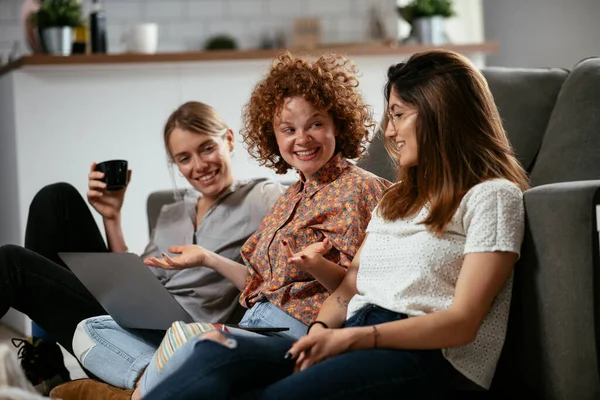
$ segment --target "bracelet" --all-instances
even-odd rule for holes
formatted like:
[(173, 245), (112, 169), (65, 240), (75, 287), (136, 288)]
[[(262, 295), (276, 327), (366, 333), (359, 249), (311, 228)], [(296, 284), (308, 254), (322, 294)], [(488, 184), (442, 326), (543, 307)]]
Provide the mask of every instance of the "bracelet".
[(320, 325), (327, 329), (329, 329), (329, 326), (325, 323), (321, 321), (317, 320), (314, 320), (309, 326), (307, 331), (307, 335), (309, 333), (311, 328), (315, 325)]
[(374, 338), (374, 344), (373, 348), (378, 348), (378, 343), (379, 333), (377, 327), (374, 325), (372, 325)]

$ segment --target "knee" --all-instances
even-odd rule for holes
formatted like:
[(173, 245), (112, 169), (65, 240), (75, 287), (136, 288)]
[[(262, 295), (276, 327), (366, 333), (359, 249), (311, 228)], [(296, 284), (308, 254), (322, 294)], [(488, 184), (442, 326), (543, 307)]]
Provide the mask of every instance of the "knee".
[(203, 334), (198, 337), (198, 341), (208, 340), (216, 342), (221, 344), (229, 348), (234, 348), (238, 345), (234, 338), (229, 338), (220, 331), (216, 330), (212, 330)]
[(69, 198), (75, 196), (80, 196), (76, 188), (70, 184), (65, 182), (60, 182), (48, 185), (39, 190), (34, 197), (30, 205), (30, 209), (37, 206), (37, 205), (46, 206), (49, 202), (53, 202), (60, 198)]
[(3, 260), (0, 263), (0, 268), (5, 268), (12, 264), (5, 262), (9, 260), (14, 260), (18, 258), (26, 250), (22, 247), (17, 245), (11, 244), (8, 244), (0, 246), (0, 260)]

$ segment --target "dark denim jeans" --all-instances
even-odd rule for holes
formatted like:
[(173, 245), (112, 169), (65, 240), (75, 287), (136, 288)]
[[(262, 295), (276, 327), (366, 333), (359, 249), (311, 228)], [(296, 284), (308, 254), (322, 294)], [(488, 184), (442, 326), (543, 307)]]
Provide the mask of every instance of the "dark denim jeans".
[[(440, 350), (403, 350), (373, 349), (348, 352), (326, 360), (301, 372), (293, 373), (294, 361), (285, 360), (284, 355), (293, 343), (290, 339), (270, 337), (258, 338), (231, 337), (237, 344), (234, 349), (209, 340), (200, 341), (196, 344), (193, 356), (179, 370), (146, 396), (144, 400), (177, 399), (288, 399), (293, 400), (342, 399), (346, 400), (357, 399), (433, 399), (444, 398), (449, 390), (449, 380), (458, 373), (443, 356)], [(367, 306), (346, 322), (346, 327), (365, 326), (402, 319), (407, 317), (375, 306)]]

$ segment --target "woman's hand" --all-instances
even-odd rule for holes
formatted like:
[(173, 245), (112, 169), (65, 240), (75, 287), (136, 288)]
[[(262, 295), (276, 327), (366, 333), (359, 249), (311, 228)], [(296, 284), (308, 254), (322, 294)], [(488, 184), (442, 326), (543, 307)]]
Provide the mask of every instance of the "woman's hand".
[(283, 254), (288, 257), (287, 262), (294, 265), (300, 269), (310, 273), (315, 268), (324, 260), (324, 255), (333, 247), (331, 242), (327, 237), (321, 242), (313, 243), (302, 250), (294, 254), (288, 241), (283, 240), (281, 244)]
[[(87, 197), (88, 201), (97, 212), (106, 220), (115, 220), (120, 216), (120, 212), (123, 204), (125, 192), (127, 187), (117, 191), (106, 191), (106, 184), (100, 180), (104, 177), (104, 173), (95, 170), (97, 165), (94, 161), (91, 166), (88, 176), (88, 188)], [(127, 183), (129, 183), (131, 176), (131, 170), (128, 170), (127, 177)]]
[(153, 257), (146, 258), (144, 261), (145, 264), (150, 266), (173, 270), (174, 269), (178, 270), (202, 266), (206, 266), (207, 259), (210, 253), (211, 252), (197, 245), (185, 245), (183, 246), (170, 246), (167, 250), (171, 253), (180, 255), (171, 258), (165, 253), (162, 254), (163, 258)]
[(296, 359), (295, 371), (302, 371), (310, 366), (329, 358), (346, 352), (350, 350), (362, 348), (369, 348), (369, 340), (373, 330), (369, 327), (334, 329), (327, 329), (316, 325), (311, 328), (310, 333), (294, 343), (288, 352), (290, 358)]

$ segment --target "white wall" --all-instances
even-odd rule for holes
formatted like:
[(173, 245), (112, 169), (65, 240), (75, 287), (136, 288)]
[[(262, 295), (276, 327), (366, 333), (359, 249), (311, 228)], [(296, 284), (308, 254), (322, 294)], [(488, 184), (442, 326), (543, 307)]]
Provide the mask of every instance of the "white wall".
[[(451, 43), (460, 44), (464, 44), (479, 43), (484, 41), (483, 10), (482, 0), (454, 0), (453, 5), (456, 15), (446, 20), (446, 33)], [(410, 32), (410, 25), (401, 19), (398, 19), (398, 34), (400, 38), (406, 38)], [(406, 5), (413, 0), (397, 0), (397, 4), (400, 6)]]
[(448, 19), (446, 25), (447, 34), (451, 42), (460, 44), (484, 42), (484, 35), (483, 10), (482, 0), (454, 0), (454, 8), (457, 14), (453, 17)]
[(600, 54), (600, 0), (484, 0), (485, 37), (489, 40), (499, 41), (500, 51), (496, 54), (490, 55), (487, 60), (488, 65), (524, 67), (561, 67), (569, 69), (583, 58)]
[[(0, 76), (0, 204), (0, 246), (9, 243), (21, 243), (23, 239), (23, 232), (19, 216), (20, 212), (19, 195), (19, 184), (16, 173), (17, 165), (17, 159), (16, 142), (14, 133), (16, 128), (14, 100), (13, 74)], [(29, 324), (21, 315), (11, 310), (2, 320), (20, 332), (28, 332)]]
[[(254, 48), (259, 45), (261, 37), (267, 32), (282, 30), (288, 40), (292, 18), (312, 16), (321, 18), (323, 30), (323, 43), (339, 43), (364, 41), (368, 39), (370, 6), (378, 6), (385, 27), (390, 37), (405, 37), (409, 29), (407, 24), (401, 22), (395, 10), (395, 4), (403, 4), (410, 0), (104, 0), (108, 21), (109, 51), (117, 53), (124, 49), (120, 39), (129, 26), (138, 22), (157, 22), (160, 26), (159, 52), (199, 50), (209, 36), (220, 33), (232, 34), (238, 41), (241, 48)], [(454, 0), (457, 16), (448, 20), (447, 31), (452, 43), (476, 43), (484, 40), (482, 0)], [(0, 55), (7, 55), (14, 41), (20, 41), (22, 51), (27, 51), (19, 19), (22, 0), (0, 0)], [(83, 0), (84, 7), (87, 13), (90, 1)]]
[(20, 243), (22, 239), (22, 234), (19, 217), (15, 210), (19, 210), (19, 200), (18, 196), (19, 188), (19, 184), (16, 173), (17, 164), (16, 139), (13, 133), (16, 131), (15, 118), (13, 74), (0, 76), (0, 149), (2, 149), (0, 160), (0, 228), (0, 245), (7, 243)]
[[(139, 22), (157, 22), (160, 27), (159, 51), (176, 51), (197, 50), (202, 48), (206, 39), (212, 35), (225, 33), (231, 35), (237, 40), (240, 47), (245, 49), (258, 47), (262, 36), (267, 32), (281, 29), (289, 40), (291, 20), (298, 17), (317, 17), (321, 19), (323, 34), (323, 41), (327, 43), (336, 43), (365, 41), (368, 37), (368, 10), (372, 4), (377, 4), (381, 10), (381, 15), (392, 38), (396, 35), (396, 15), (394, 10), (395, 0), (104, 0), (108, 23), (109, 52), (122, 52), (121, 36), (132, 25)], [(21, 0), (0, 0), (0, 53), (8, 51), (13, 41), (23, 39), (19, 19)], [(87, 14), (91, 0), (82, 0)]]

